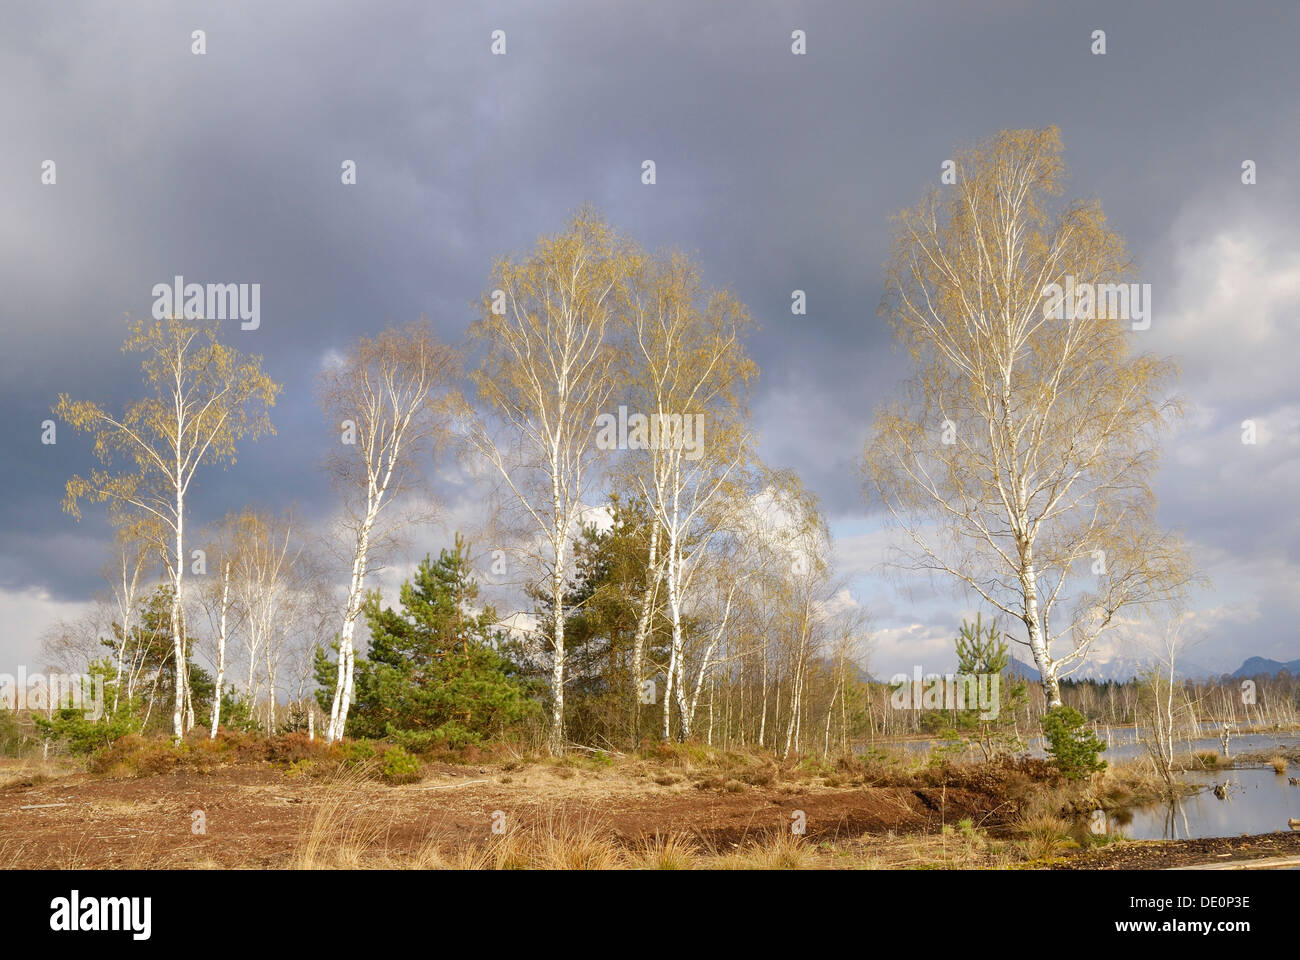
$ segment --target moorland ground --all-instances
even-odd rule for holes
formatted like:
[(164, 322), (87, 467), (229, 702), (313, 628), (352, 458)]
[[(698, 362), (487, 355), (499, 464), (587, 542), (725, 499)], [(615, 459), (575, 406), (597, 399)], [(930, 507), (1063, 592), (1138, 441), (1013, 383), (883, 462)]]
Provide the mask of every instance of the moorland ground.
[(1040, 759), (958, 763), (884, 755), (786, 761), (760, 750), (719, 750), (696, 744), (649, 745), (632, 755), (577, 751), (560, 758), (530, 756), (509, 748), (471, 749), (405, 764), (385, 763), (384, 751), (365, 743), (328, 746), (297, 734), (268, 738), (222, 734), (216, 742), (197, 738), (179, 746), (130, 736), (89, 759), (0, 758), (0, 868), (174, 868), (451, 867), (1066, 868), (1163, 867), (1300, 853), (1300, 833), (1213, 840), (1142, 842), (1091, 835), (1078, 817), (1088, 810), (1132, 803), (1152, 786), (1136, 765), (1114, 767), (1083, 782), (1064, 780)]

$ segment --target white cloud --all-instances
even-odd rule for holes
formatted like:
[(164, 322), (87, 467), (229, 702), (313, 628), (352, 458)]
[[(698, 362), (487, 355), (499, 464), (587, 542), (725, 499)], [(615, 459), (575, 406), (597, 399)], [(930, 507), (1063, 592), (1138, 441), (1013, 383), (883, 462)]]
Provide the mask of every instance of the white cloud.
[(40, 651), (40, 640), (43, 633), (59, 621), (72, 621), (88, 615), (94, 607), (93, 602), (74, 602), (55, 600), (47, 590), (32, 588), (23, 591), (0, 590), (0, 621), (11, 626), (9, 636), (0, 649), (9, 663), (0, 663), (0, 673), (13, 673), (16, 666), (22, 664), (31, 667), (44, 667)]
[(1172, 354), (1184, 369), (1183, 388), (1196, 404), (1227, 413), (1296, 396), (1293, 368), (1286, 358), (1293, 357), (1300, 329), (1300, 314), (1294, 309), (1300, 297), (1300, 234), (1290, 219), (1273, 224), (1260, 221), (1223, 225), (1221, 205), (1195, 206), (1179, 216), (1169, 229), (1168, 244), (1174, 249), (1171, 280), (1158, 286), (1168, 291), (1152, 326), (1152, 344), (1158, 351)]

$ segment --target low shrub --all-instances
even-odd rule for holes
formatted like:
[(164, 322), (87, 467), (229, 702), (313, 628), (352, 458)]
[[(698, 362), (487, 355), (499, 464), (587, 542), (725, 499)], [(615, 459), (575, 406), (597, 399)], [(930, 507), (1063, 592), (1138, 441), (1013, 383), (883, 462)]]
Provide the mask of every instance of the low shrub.
[(773, 785), (779, 778), (779, 771), (775, 763), (769, 760), (763, 764), (750, 767), (738, 773), (737, 778), (743, 782), (751, 785), (764, 787)]
[(380, 777), (387, 783), (397, 785), (418, 782), (421, 778), (421, 767), (419, 761), (401, 746), (393, 746), (384, 752), (380, 764)]
[(39, 735), (53, 740), (66, 741), (70, 752), (79, 756), (88, 755), (122, 737), (139, 731), (140, 725), (135, 717), (126, 712), (113, 716), (102, 716), (97, 720), (91, 718), (85, 709), (73, 708), (58, 709), (52, 717), (33, 714), (32, 719)]
[(379, 752), (374, 742), (362, 739), (343, 742), (339, 748), (345, 764), (355, 767), (363, 765), (377, 757)]
[(291, 763), (318, 756), (329, 751), (329, 745), (322, 741), (312, 740), (303, 732), (293, 732), (270, 737), (265, 742), (265, 756), (267, 760), (274, 762)]
[(117, 777), (133, 776), (142, 777), (164, 773), (172, 769), (181, 762), (183, 752), (168, 741), (148, 739), (132, 732), (96, 750), (87, 761), (91, 773)]

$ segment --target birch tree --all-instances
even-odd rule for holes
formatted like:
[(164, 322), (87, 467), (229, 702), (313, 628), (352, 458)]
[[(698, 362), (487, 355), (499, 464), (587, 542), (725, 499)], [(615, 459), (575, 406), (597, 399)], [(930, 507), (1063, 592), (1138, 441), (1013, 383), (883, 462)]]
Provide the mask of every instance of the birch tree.
[(215, 739), (219, 727), (222, 693), (225, 680), (225, 669), (233, 564), (231, 558), (221, 558), (217, 586), (217, 639), (218, 647), (213, 699), (211, 711), (210, 739)]
[(310, 739), (314, 739), (318, 706), (308, 687), (314, 684), (316, 652), (326, 648), (334, 637), (335, 612), (332, 604), (334, 589), (330, 581), (329, 564), (318, 551), (305, 552), (300, 562), (302, 579), (307, 583), (296, 635), (289, 647), (289, 664), (295, 690), (295, 702), (299, 715), (299, 728), (304, 721)]
[[(878, 410), (865, 466), (887, 514), (905, 530), (902, 565), (951, 578), (1023, 626), (1029, 647), (1049, 705), (1060, 705), (1059, 678), (1079, 668), (1096, 638), (1123, 608), (1157, 602), (1182, 591), (1193, 578), (1183, 542), (1157, 529), (1151, 480), (1157, 464), (1159, 435), (1182, 404), (1169, 394), (1176, 371), (1172, 362), (1139, 352), (1131, 318), (1125, 314), (1132, 268), (1121, 238), (1107, 228), (1099, 203), (1079, 201), (1059, 208), (1049, 202), (1061, 190), (1063, 171), (1059, 133), (1055, 129), (1008, 131), (958, 154), (958, 183), (931, 191), (920, 204), (898, 215), (881, 311), (908, 352), (914, 372), (898, 401)], [(1105, 299), (1053, 309), (1051, 284), (1074, 290), (1088, 283)]]
[(199, 590), (199, 599), (211, 627), (216, 648), (214, 655), (215, 681), (211, 708), (209, 738), (215, 739), (220, 725), (222, 700), (227, 667), (227, 651), (231, 635), (240, 629), (245, 608), (239, 603), (235, 586), (236, 569), (242, 547), (241, 534), (247, 517), (247, 513), (230, 513), (207, 537), (207, 554), (215, 572), (203, 589)]
[(834, 685), (827, 708), (823, 744), (823, 757), (830, 756), (831, 729), (837, 701), (840, 709), (840, 749), (848, 753), (848, 700), (851, 668), (856, 674), (856, 669), (862, 662), (868, 637), (869, 618), (865, 609), (854, 604), (834, 612), (831, 621), (832, 662), (834, 670)]
[(326, 646), (326, 641), (333, 638), (333, 625), (336, 615), (332, 607), (331, 590), (323, 575), (324, 569), (309, 555), (305, 554), (300, 560), (299, 578), (304, 584), (300, 606), (295, 610), (294, 627), (285, 646), (287, 675), (293, 694), (289, 704), (289, 719), (292, 730), (300, 730), (305, 728), (310, 739), (315, 739), (316, 703), (308, 691), (313, 682), (316, 651)]
[[(709, 566), (710, 579), (705, 589), (699, 591), (697, 606), (701, 614), (696, 616), (703, 626), (694, 651), (683, 645), (677, 656), (677, 698), (680, 721), (679, 732), (683, 739), (691, 735), (706, 677), (712, 682), (714, 670), (725, 662), (722, 651), (733, 625), (732, 619), (738, 593), (745, 589), (748, 576), (741, 568), (737, 548), (714, 555)], [(694, 672), (694, 687), (688, 698), (686, 694), (686, 678)], [(693, 653), (694, 670), (690, 671), (684, 666)]]
[(1137, 679), (1138, 703), (1135, 714), (1138, 736), (1164, 784), (1166, 795), (1174, 801), (1178, 797), (1177, 757), (1177, 739), (1180, 732), (1187, 731), (1190, 739), (1200, 735), (1200, 728), (1186, 692), (1184, 680), (1176, 668), (1186, 642), (1182, 632), (1189, 619), (1185, 613), (1171, 615), (1162, 623), (1153, 615), (1150, 645), (1153, 655)]
[[(788, 685), (789, 711), (785, 732), (784, 755), (798, 748), (802, 738), (810, 664), (823, 639), (835, 586), (831, 579), (831, 543), (829, 529), (816, 499), (792, 471), (774, 471), (765, 480), (762, 491), (751, 499), (743, 515), (743, 529), (755, 569), (756, 594), (766, 609), (767, 639), (779, 645), (772, 655)], [(778, 686), (777, 712), (780, 716), (781, 699)], [(764, 676), (767, 670), (765, 649)]]
[(790, 711), (784, 753), (788, 756), (792, 749), (797, 751), (803, 735), (803, 723), (810, 662), (819, 648), (826, 617), (826, 605), (831, 593), (830, 577), (829, 534), (819, 513), (811, 507), (795, 516), (792, 531), (791, 550), (793, 557), (787, 578), (786, 611), (791, 634)]
[(493, 267), (492, 288), (484, 297), (480, 319), (471, 327), (471, 337), (486, 349), (474, 377), (479, 409), (464, 408), (467, 438), (499, 478), (530, 527), (530, 543), (515, 549), (521, 560), (538, 571), (548, 585), (553, 613), (550, 750), (558, 755), (564, 746), (565, 622), (565, 578), (569, 544), (584, 511), (583, 498), (606, 453), (596, 446), (597, 418), (606, 408), (611, 389), (612, 346), (608, 334), (617, 315), (620, 285), (630, 258), (627, 245), (594, 213), (586, 209), (575, 215), (563, 233), (543, 237), (532, 252), (521, 259), (503, 258)]
[(136, 607), (140, 597), (141, 579), (151, 559), (155, 559), (155, 547), (160, 538), (147, 532), (157, 527), (146, 518), (125, 516), (117, 527), (115, 538), (114, 562), (109, 576), (111, 599), (116, 616), (112, 630), (114, 637), (115, 682), (112, 710), (116, 714), (124, 689), (130, 701), (144, 661), (131, 642)]
[(340, 446), (331, 460), (332, 474), (344, 497), (343, 524), (350, 547), (350, 576), (340, 632), (336, 682), (326, 736), (331, 743), (344, 735), (353, 689), (355, 627), (365, 600), (365, 581), (382, 560), (386, 530), (378, 525), (396, 498), (418, 480), (420, 461), (438, 450), (447, 436), (448, 393), (460, 367), (457, 351), (437, 340), (429, 324), (422, 320), (403, 329), (388, 328), (374, 338), (362, 337), (350, 346), (340, 361), (324, 368), (320, 378), (321, 403), (339, 431)]
[(119, 417), (91, 401), (75, 401), (61, 393), (53, 411), (72, 426), (93, 436), (93, 453), (104, 466), (86, 478), (76, 475), (67, 482), (64, 509), (78, 519), (82, 501), (110, 503), (110, 514), (133, 511), (149, 517), (168, 537), (161, 553), (172, 588), (170, 620), (176, 676), (173, 734), (182, 738), (189, 711), (184, 622), (185, 522), (187, 493), (201, 465), (235, 463), (237, 442), (273, 431), (268, 412), (282, 388), (261, 370), (261, 357), (246, 357), (217, 340), (217, 324), (174, 317), (159, 322), (133, 321), (124, 351), (143, 353), (142, 370), (150, 395), (130, 402)]
[[(686, 686), (684, 615), (694, 578), (717, 535), (726, 528), (745, 492), (745, 469), (751, 446), (745, 394), (758, 369), (744, 351), (743, 339), (753, 323), (746, 309), (728, 292), (704, 288), (698, 267), (682, 254), (642, 257), (628, 285), (629, 352), (634, 356), (631, 372), (632, 393), (647, 434), (639, 445), (648, 461), (645, 469), (634, 473), (662, 531), (663, 581), (672, 629), (671, 658), (664, 689), (663, 739), (670, 737), (672, 697), (677, 705), (679, 740), (689, 738), (699, 682), (693, 697)], [(726, 603), (721, 630), (732, 608)]]
[(644, 680), (647, 640), (650, 635), (653, 619), (659, 603), (659, 595), (665, 564), (660, 546), (662, 528), (656, 520), (649, 524), (648, 538), (649, 542), (644, 587), (638, 602), (637, 624), (634, 636), (631, 672), (631, 683), (633, 722), (633, 746), (640, 746), (642, 686)]
[(259, 654), (267, 687), (267, 706), (266, 729), (269, 735), (275, 733), (277, 671), (285, 639), (297, 627), (296, 618), (302, 594), (296, 567), (302, 548), (295, 542), (294, 522), (290, 516), (276, 517), (266, 513), (247, 511), (237, 519), (237, 541), (232, 580), (239, 607), (243, 616), (245, 643), (249, 658), (249, 694), (254, 695)]
[[(636, 618), (629, 675), (629, 692), (632, 721), (632, 746), (640, 744), (643, 689), (647, 664), (647, 645), (663, 607), (662, 585), (666, 559), (662, 546), (663, 530), (655, 515), (647, 506), (643, 493), (648, 487), (646, 472), (654, 466), (648, 457), (630, 456), (617, 463), (612, 481), (616, 503), (613, 513), (615, 527), (620, 525), (619, 504), (627, 504), (636, 520), (637, 561), (644, 568), (639, 573), (641, 585), (639, 592), (631, 601), (634, 605)], [(616, 383), (630, 384), (635, 376), (636, 356), (632, 349), (620, 349), (616, 358), (613, 373)], [(642, 541), (645, 545), (643, 563), (640, 556)]]

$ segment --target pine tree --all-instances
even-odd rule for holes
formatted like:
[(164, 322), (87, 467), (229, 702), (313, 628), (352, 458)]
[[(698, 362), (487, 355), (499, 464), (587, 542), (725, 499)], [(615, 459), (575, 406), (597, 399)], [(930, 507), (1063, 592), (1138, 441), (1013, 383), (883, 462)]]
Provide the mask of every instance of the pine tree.
[(982, 625), (982, 615), (977, 612), (977, 619), (973, 625), (964, 620), (956, 641), (959, 674), (999, 674), (1008, 667), (1009, 661), (1007, 644), (998, 633), (996, 621), (984, 632)]
[(999, 686), (998, 699), (998, 716), (983, 720), (979, 709), (970, 709), (958, 712), (957, 719), (962, 728), (975, 728), (977, 742), (985, 759), (991, 759), (998, 751), (1014, 749), (1019, 746), (1018, 737), (999, 734), (999, 728), (1006, 726), (1005, 717), (1011, 717), (1027, 695), (1028, 689), (1025, 680), (1009, 671), (1010, 658), (1006, 641), (998, 629), (996, 619), (985, 632), (982, 623), (982, 615), (978, 613), (974, 625), (963, 620), (955, 645), (958, 662), (958, 675), (973, 675), (979, 677), (995, 677)]
[[(573, 543), (573, 569), (565, 583), (564, 601), (567, 672), (565, 738), (584, 744), (636, 744), (637, 711), (648, 711), (652, 730), (654, 705), (640, 704), (639, 686), (633, 679), (634, 647), (642, 598), (646, 587), (652, 517), (644, 498), (626, 498), (612, 492), (607, 500), (611, 523), (604, 528), (587, 524)], [(528, 590), (538, 619), (532, 643), (512, 641), (505, 648), (526, 676), (545, 682), (552, 675), (554, 649), (552, 644), (554, 608), (548, 583)], [(671, 636), (665, 618), (653, 615), (647, 632), (641, 680), (665, 670)]]
[(425, 556), (412, 579), (403, 584), (400, 594), (401, 612), (382, 606), (379, 592), (370, 592), (362, 609), (371, 634), (368, 655), (356, 661), (354, 708), (347, 721), (351, 736), (386, 737), (417, 746), (442, 741), (454, 747), (482, 739), (522, 720), (538, 707), (514, 666), (498, 652), (497, 614), (490, 606), (475, 610), (478, 588), (472, 577), (468, 544), (458, 533), (453, 551), (442, 550), (436, 562)]

